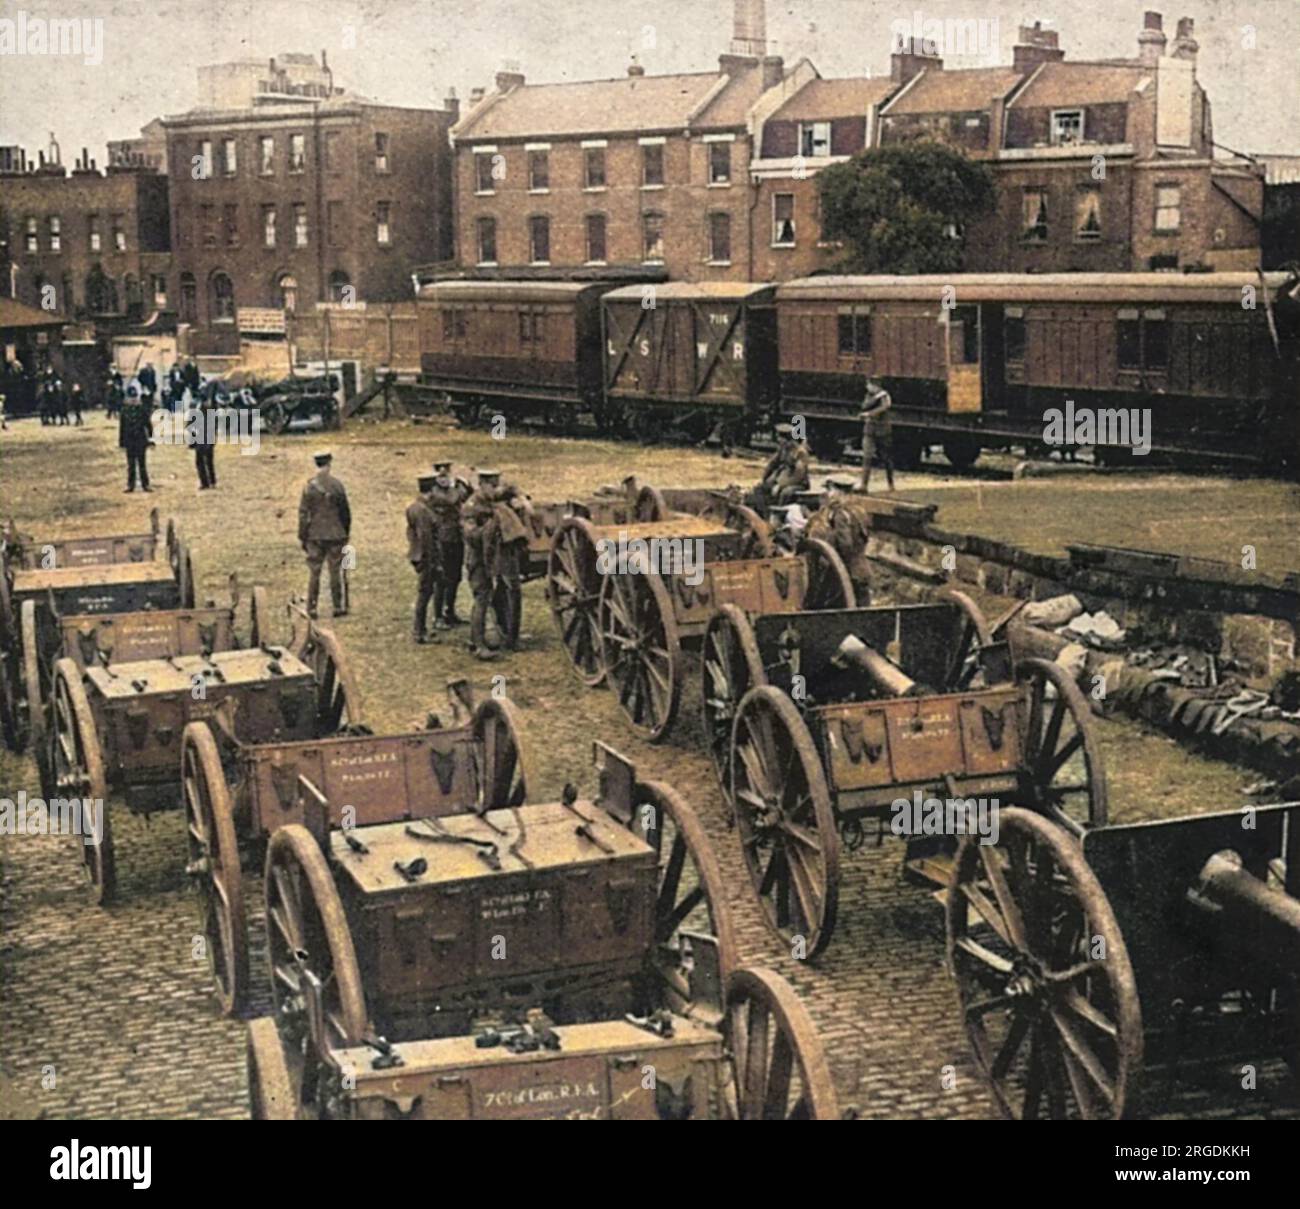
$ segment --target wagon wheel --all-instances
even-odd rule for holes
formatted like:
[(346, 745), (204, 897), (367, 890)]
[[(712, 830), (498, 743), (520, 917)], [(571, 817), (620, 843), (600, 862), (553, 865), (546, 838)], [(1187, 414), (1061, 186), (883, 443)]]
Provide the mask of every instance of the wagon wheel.
[(363, 727), (361, 696), (344, 649), (332, 629), (311, 624), (308, 628), (307, 638), (299, 657), (312, 667), (317, 687), (317, 709), (316, 738), (335, 734), (360, 731)]
[(271, 640), (271, 612), (267, 590), (264, 586), (256, 585), (251, 589), (250, 610), (250, 642), (253, 649), (269, 645)]
[(176, 573), (180, 607), (189, 609), (195, 607), (195, 588), (192, 556), (188, 542), (182, 541), (178, 545)]
[(730, 770), (730, 795), (747, 868), (768, 922), (788, 942), (802, 937), (805, 958), (812, 958), (827, 946), (835, 926), (839, 875), (839, 840), (834, 813), (820, 757), (808, 728), (789, 698), (775, 686), (763, 685), (750, 690), (740, 703), (733, 730)]
[(956, 692), (969, 688), (982, 667), (980, 656), (981, 649), (993, 643), (992, 633), (980, 609), (967, 594), (952, 588), (944, 588), (938, 595), (937, 599), (955, 605), (962, 613), (958, 637), (953, 647), (939, 692)]
[(605, 678), (598, 619), (601, 579), (598, 571), (595, 532), (590, 523), (581, 517), (565, 517), (560, 521), (552, 541), (547, 570), (547, 596), (560, 633), (561, 640), (579, 678), (589, 687), (599, 685)]
[(770, 557), (775, 550), (771, 526), (751, 508), (742, 504), (733, 504), (728, 507), (727, 526), (734, 529), (741, 534), (743, 539), (739, 555), (739, 559), (756, 559)]
[(721, 870), (701, 822), (692, 808), (671, 787), (655, 781), (636, 785), (632, 827), (641, 830), (657, 854), (657, 886), (654, 913), (654, 942), (647, 964), (647, 1010), (665, 1008), (715, 1026), (723, 1017), (726, 983), (736, 963), (735, 943)]
[(178, 542), (178, 534), (175, 518), (169, 518), (166, 525), (165, 542), (165, 547), (169, 564), (174, 568), (176, 567), (176, 559), (175, 554)]
[(750, 622), (742, 610), (732, 603), (724, 603), (711, 619), (704, 638), (702, 654), (703, 705), (702, 710), (705, 741), (720, 783), (727, 790), (733, 723), (741, 700), (751, 687), (767, 683), (765, 671)]
[(999, 843), (989, 846), (966, 836), (959, 846), (946, 905), (948, 962), (976, 1062), (1004, 1116), (1015, 1119), (1050, 1118), (1118, 1119), (1122, 1116), (1142, 1061), (1143, 1033), (1134, 973), (1114, 914), (1078, 843), (1052, 820), (1013, 806), (1002, 811)]
[(1017, 666), (1018, 677), (1026, 683), (1029, 700), (1022, 749), (1022, 804), (1049, 814), (1080, 835), (1086, 827), (1104, 827), (1108, 819), (1108, 797), (1104, 765), (1090, 707), (1075, 683), (1059, 665), (1042, 659), (1025, 659)]
[(9, 750), (17, 752), (23, 749), (25, 742), (20, 720), (20, 692), (19, 687), (21, 676), (16, 652), (0, 646), (0, 735)]
[(600, 598), (599, 619), (602, 660), (622, 711), (640, 735), (655, 743), (662, 739), (674, 721), (680, 699), (682, 672), (682, 655), (678, 628), (669, 592), (657, 573), (630, 573), (605, 576)]
[[(351, 931), (326, 859), (308, 830), (300, 824), (288, 824), (273, 831), (268, 847), (265, 870), (265, 891), (269, 968), (277, 1021), (288, 1048), (291, 1066), (299, 1069), (304, 1102), (314, 1099), (318, 1066), (330, 1052), (358, 1044), (367, 1031), (367, 1016), (361, 978)], [(313, 986), (319, 989), (323, 1036), (311, 1038), (307, 992)]]
[(6, 559), (0, 569), (0, 641), (7, 641), (17, 635), (16, 619), (13, 607), (12, 590), (8, 560)]
[(807, 563), (808, 581), (802, 608), (806, 610), (849, 609), (856, 607), (856, 595), (848, 570), (838, 552), (824, 540), (814, 538), (803, 541), (801, 551)]
[(668, 519), (669, 512), (662, 494), (658, 489), (652, 486), (643, 486), (638, 493), (633, 512), (633, 520), (640, 522), (658, 522)]
[[(44, 758), (46, 734), (46, 696), (41, 675), (40, 644), (35, 601), (24, 601), (21, 611), (22, 649), (22, 668), (25, 703), (27, 740), (39, 763)], [(21, 719), (23, 711), (20, 705), (17, 717)]]
[(524, 805), (527, 800), (529, 765), (522, 740), (522, 729), (519, 712), (511, 702), (490, 697), (480, 702), (475, 709), (471, 725), (476, 787), (476, 808), (479, 813), (492, 809)]
[(283, 1045), (273, 1017), (260, 1017), (249, 1022), (247, 1044), (247, 1077), (250, 1101), (250, 1117), (254, 1120), (293, 1120), (297, 1118), (298, 1099), (285, 1057)]
[(779, 975), (763, 968), (747, 967), (733, 971), (727, 984), (727, 1016), (723, 1027), (734, 1072), (734, 1086), (728, 1091), (727, 1114), (742, 1120), (838, 1120), (841, 1114), (822, 1043), (809, 1014), (787, 981)]
[(249, 979), (246, 914), (244, 906), (238, 845), (231, 798), (213, 735), (206, 722), (192, 722), (183, 730), (181, 767), (183, 792), (188, 831), (188, 872), (194, 879), (199, 893), (202, 935), (224, 1015), (235, 1015), (245, 1004)]
[(92, 888), (94, 900), (102, 906), (111, 903), (116, 887), (115, 857), (107, 803), (107, 784), (99, 740), (79, 669), (73, 660), (63, 657), (55, 664), (49, 756), (50, 795), (81, 800), (83, 814), (82, 857)]

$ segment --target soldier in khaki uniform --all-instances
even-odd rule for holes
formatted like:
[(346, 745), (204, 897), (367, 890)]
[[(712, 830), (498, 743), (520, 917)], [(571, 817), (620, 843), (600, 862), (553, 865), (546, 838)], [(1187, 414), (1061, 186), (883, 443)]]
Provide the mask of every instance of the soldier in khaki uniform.
[(348, 610), (343, 587), (343, 564), (344, 550), (350, 534), (351, 514), (345, 487), (331, 474), (332, 454), (326, 450), (313, 455), (318, 472), (305, 484), (300, 498), (298, 536), (307, 558), (309, 577), (307, 605), (309, 616), (316, 618), (322, 567), (328, 561), (333, 617), (346, 617)]
[(894, 475), (892, 429), (892, 420), (889, 414), (892, 408), (892, 397), (876, 380), (867, 378), (862, 409), (860, 416), (863, 422), (862, 453), (863, 461), (861, 489), (865, 494), (868, 490), (871, 467), (877, 454), (885, 467), (889, 491), (895, 490)]
[(862, 497), (855, 494), (855, 480), (846, 476), (837, 476), (826, 479), (826, 496), (821, 506), (809, 521), (805, 530), (805, 538), (825, 540), (833, 547), (843, 560), (853, 583), (859, 607), (866, 607), (870, 602), (870, 568), (866, 553), (869, 536), (869, 514), (864, 507)]
[(467, 572), (474, 598), (469, 646), (481, 659), (493, 657), (486, 640), (486, 625), (489, 608), (495, 611), (505, 647), (510, 650), (516, 649), (519, 638), (523, 560), (526, 554), (527, 530), (519, 514), (527, 511), (527, 500), (514, 485), (501, 483), (499, 471), (485, 469), (478, 471), (478, 487), (464, 506), (464, 528)]
[(426, 633), (428, 608), (439, 579), (439, 550), (437, 541), (435, 516), (431, 508), (429, 494), (437, 480), (431, 473), (418, 478), (418, 494), (406, 509), (408, 557), (417, 576), (418, 585), (412, 628), (412, 638), (418, 645), (437, 640)]
[(764, 518), (770, 508), (791, 502), (799, 492), (808, 490), (810, 456), (806, 443), (794, 441), (792, 425), (783, 423), (776, 426), (778, 449), (766, 465), (762, 479), (753, 494), (754, 507)]
[(474, 492), (468, 483), (452, 474), (451, 460), (433, 462), (434, 482), (426, 497), (434, 518), (439, 570), (434, 593), (434, 629), (443, 630), (463, 623), (456, 613), (455, 606), (465, 558), (465, 544), (462, 529), (462, 508)]

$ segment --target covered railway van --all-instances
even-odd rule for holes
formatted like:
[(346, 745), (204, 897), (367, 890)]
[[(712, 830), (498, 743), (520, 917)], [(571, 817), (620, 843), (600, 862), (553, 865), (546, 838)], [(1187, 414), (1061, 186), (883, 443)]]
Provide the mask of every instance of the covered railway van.
[(541, 416), (555, 423), (569, 423), (580, 413), (602, 414), (600, 299), (615, 283), (601, 282), (452, 280), (427, 284), (419, 289), (419, 308), (422, 381), (448, 394), (452, 410), (461, 421), (472, 423), (497, 412), (511, 417)]
[[(1140, 273), (883, 277), (824, 276), (791, 281), (777, 288), (782, 414), (806, 416), (815, 441), (836, 443), (857, 435), (865, 377), (875, 377), (892, 393), (895, 461), (914, 464), (924, 446), (940, 442), (956, 466), (972, 464), (982, 448), (1053, 446), (1045, 436), (1051, 409), (1076, 416), (1108, 410), (1107, 425), (1132, 409), (1150, 409), (1149, 441), (1152, 454), (1262, 464), (1295, 472), (1300, 462), (1297, 387), (1300, 328), (1295, 275)], [(1129, 445), (1096, 443), (1097, 453), (1105, 461), (1126, 461), (1135, 455)]]
[(605, 406), (618, 423), (644, 436), (652, 436), (668, 425), (684, 428), (703, 440), (721, 421), (725, 438), (743, 444), (755, 425), (769, 419), (778, 401), (775, 294), (774, 285), (737, 282), (670, 283), (619, 288), (602, 299)]

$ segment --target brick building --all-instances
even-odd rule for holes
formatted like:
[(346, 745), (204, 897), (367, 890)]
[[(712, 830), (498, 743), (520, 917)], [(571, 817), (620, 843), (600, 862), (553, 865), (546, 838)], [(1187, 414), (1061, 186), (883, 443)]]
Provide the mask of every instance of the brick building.
[(169, 163), (176, 307), (193, 353), (231, 355), (239, 351), (240, 308), (251, 316), (261, 308), (292, 309), (330, 301), (358, 304), (410, 298), (412, 267), (448, 258), (451, 242), (450, 153), (447, 134), (452, 112), (382, 105), (335, 89), (328, 71), (287, 73), (277, 70), (292, 55), (261, 68), (236, 64), (201, 79), (203, 96), (238, 107), (201, 109), (163, 119)]
[(767, 54), (762, 0), (738, 0), (731, 52), (720, 56), (716, 71), (662, 76), (649, 75), (634, 61), (624, 78), (531, 86), (518, 70), (498, 73), (494, 91), (477, 99), (451, 133), (455, 149), (457, 257), (464, 266), (500, 270), (602, 267), (653, 267), (676, 279), (752, 279), (755, 272), (747, 173), (753, 157), (752, 129), (768, 108), (786, 98), (792, 77), (802, 82), (816, 74), (805, 64), (788, 78), (782, 59)]
[[(995, 175), (996, 210), (966, 230), (970, 271), (1042, 272), (1254, 267), (1259, 263), (1263, 201), (1263, 173), (1242, 158), (1216, 159), (1210, 102), (1196, 76), (1198, 48), (1191, 19), (1181, 19), (1171, 46), (1160, 13), (1146, 13), (1135, 59), (1067, 62), (1056, 32), (1022, 26), (1011, 65), (946, 71), (941, 58), (924, 47), (896, 47), (889, 80), (813, 80), (767, 119), (757, 139), (762, 153), (749, 167), (762, 198), (759, 211), (775, 206), (794, 212), (793, 236), (766, 258), (770, 278), (798, 275), (832, 263), (838, 251), (820, 242), (816, 174), (867, 146), (886, 146), (920, 138), (940, 139), (989, 164)], [(794, 139), (805, 140), (793, 155)]]
[(32, 162), (22, 148), (5, 148), (0, 155), (0, 234), (10, 263), (4, 289), (22, 303), (73, 318), (139, 322), (168, 304), (169, 224), (166, 178), (147, 168), (123, 167), (100, 171), (84, 150), (71, 172), (62, 163), (57, 142)]

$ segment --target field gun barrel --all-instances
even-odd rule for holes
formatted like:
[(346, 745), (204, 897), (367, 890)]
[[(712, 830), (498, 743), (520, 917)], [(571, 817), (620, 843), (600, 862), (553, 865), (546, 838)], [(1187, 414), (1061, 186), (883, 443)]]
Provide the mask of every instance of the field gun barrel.
[(1231, 853), (1218, 853), (1210, 857), (1202, 869), (1198, 886), (1189, 892), (1188, 901), (1215, 920), (1215, 926), (1225, 940), (1239, 947), (1263, 965), (1293, 974), (1300, 973), (1300, 899), (1254, 875)]
[(832, 659), (833, 664), (840, 668), (856, 667), (865, 673), (875, 685), (889, 695), (898, 698), (921, 695), (925, 690), (893, 662), (870, 645), (853, 635), (849, 635), (841, 643)]

